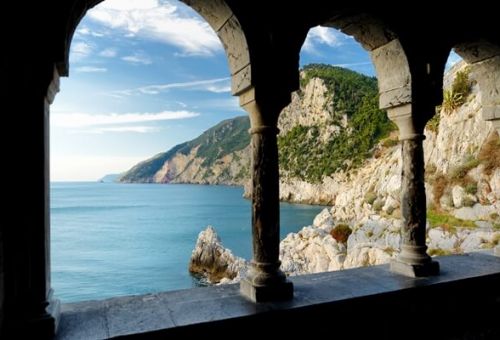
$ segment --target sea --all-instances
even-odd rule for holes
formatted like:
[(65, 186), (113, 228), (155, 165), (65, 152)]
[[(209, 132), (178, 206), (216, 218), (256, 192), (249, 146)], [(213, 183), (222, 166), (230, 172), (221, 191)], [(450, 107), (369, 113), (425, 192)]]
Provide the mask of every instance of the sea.
[[(215, 228), (224, 245), (232, 250), (235, 255), (251, 259), (251, 202), (244, 198), (242, 187), (180, 184), (132, 184), (89, 182), (52, 182), (51, 187), (51, 278), (56, 297), (65, 302), (105, 299), (111, 297), (183, 289), (197, 286), (201, 283), (188, 272), (188, 263), (199, 233), (210, 224)], [(299, 204), (280, 203), (281, 227), (281, 240), (289, 233), (298, 231), (304, 226), (312, 224), (313, 218), (325, 207)]]

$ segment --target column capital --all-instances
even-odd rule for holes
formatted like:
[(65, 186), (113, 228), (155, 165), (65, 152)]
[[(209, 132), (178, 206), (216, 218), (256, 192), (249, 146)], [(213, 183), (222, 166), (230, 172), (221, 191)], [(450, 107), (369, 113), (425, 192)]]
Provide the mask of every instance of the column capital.
[(425, 136), (421, 130), (416, 125), (413, 118), (412, 113), (412, 103), (393, 107), (388, 109), (388, 118), (396, 124), (399, 130), (399, 140), (421, 140), (425, 139)]
[(60, 76), (58, 71), (56, 65), (54, 65), (53, 77), (47, 89), (47, 91), (46, 98), (49, 104), (52, 104), (54, 100), (56, 95), (60, 90)]
[(276, 135), (280, 132), (279, 128), (275, 126), (270, 126), (263, 125), (259, 126), (253, 127), (248, 130), (250, 134), (272, 134)]

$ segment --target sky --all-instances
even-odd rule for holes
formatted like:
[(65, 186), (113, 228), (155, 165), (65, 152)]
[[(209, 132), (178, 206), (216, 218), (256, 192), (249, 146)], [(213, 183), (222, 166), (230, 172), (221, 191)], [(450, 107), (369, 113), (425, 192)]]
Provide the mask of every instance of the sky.
[[(138, 162), (195, 137), (222, 120), (246, 114), (238, 105), (238, 98), (230, 95), (230, 73), (222, 44), (210, 26), (192, 9), (176, 0), (106, 0), (88, 12), (79, 25), (73, 38), (70, 51), (70, 76), (61, 80), (61, 90), (51, 107), (50, 129), (51, 133), (51, 181), (95, 181), (107, 174), (122, 173)], [(333, 29), (318, 26), (310, 30), (302, 49), (300, 59), (301, 66), (314, 62), (343, 66), (373, 77), (375, 72), (368, 53), (352, 38)]]

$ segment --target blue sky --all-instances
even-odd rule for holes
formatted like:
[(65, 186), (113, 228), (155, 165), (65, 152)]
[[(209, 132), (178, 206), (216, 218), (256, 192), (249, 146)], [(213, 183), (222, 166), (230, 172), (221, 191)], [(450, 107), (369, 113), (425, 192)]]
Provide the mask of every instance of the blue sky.
[[(70, 51), (70, 77), (61, 79), (61, 90), (51, 108), (51, 181), (97, 180), (106, 174), (125, 171), (136, 163), (194, 137), (224, 119), (246, 114), (238, 105), (238, 99), (231, 96), (229, 70), (222, 45), (208, 24), (186, 5), (174, 0), (107, 0), (88, 12), (76, 30)], [(367, 52), (352, 38), (332, 29), (317, 26), (310, 31), (301, 53), (301, 65), (318, 62), (342, 66), (373, 76), (374, 70)]]

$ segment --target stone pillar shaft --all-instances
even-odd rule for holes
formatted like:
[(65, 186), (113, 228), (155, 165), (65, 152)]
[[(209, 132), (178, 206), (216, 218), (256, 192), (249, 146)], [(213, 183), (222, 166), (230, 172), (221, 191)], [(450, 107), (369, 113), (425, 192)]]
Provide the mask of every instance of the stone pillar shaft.
[(423, 139), (426, 137), (421, 134), (415, 134), (410, 138), (401, 140), (402, 156), (402, 164), (401, 205), (402, 218), (401, 235), (401, 252), (396, 260), (391, 263), (391, 270), (411, 277), (434, 275), (438, 274), (439, 270), (439, 266), (437, 262), (432, 261), (431, 257), (426, 253), (426, 203), (424, 169)]
[[(425, 190), (424, 167), (423, 146), (422, 144), (423, 136), (421, 135), (413, 139), (409, 139), (401, 141), (402, 155), (402, 174), (401, 197), (402, 227), (402, 245), (406, 247), (425, 247), (426, 231), (426, 199)], [(406, 254), (405, 249), (402, 249), (402, 255), (412, 255)], [(408, 257), (408, 261), (413, 260)]]
[(253, 247), (253, 261), (258, 264), (279, 264), (279, 180), (277, 138), (278, 128), (264, 126), (251, 129), (252, 161), (251, 167), (252, 171), (252, 225)]
[(244, 106), (250, 114), (252, 125), (250, 131), (251, 135), (252, 161), (251, 165), (252, 175), (252, 225), (253, 247), (253, 258), (247, 274), (240, 283), (240, 290), (243, 295), (255, 302), (271, 301), (291, 299), (293, 295), (293, 285), (280, 270), (279, 251), (279, 245), (280, 241), (279, 232), (279, 168), (277, 140), (277, 135), (279, 131), (277, 127), (277, 118), (281, 109), (280, 105), (260, 107), (255, 100)]

